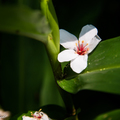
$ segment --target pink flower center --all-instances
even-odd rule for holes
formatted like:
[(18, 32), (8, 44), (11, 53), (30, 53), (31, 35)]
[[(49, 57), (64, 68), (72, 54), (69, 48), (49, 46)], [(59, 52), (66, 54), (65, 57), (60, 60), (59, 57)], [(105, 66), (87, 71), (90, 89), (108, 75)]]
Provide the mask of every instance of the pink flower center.
[(88, 42), (85, 46), (84, 44), (84, 41), (82, 41), (81, 45), (79, 40), (77, 45), (77, 42), (76, 45), (75, 53), (76, 53), (80, 55), (85, 55), (89, 50), (89, 48), (87, 48)]
[(33, 117), (38, 118), (42, 118), (42, 116), (38, 115), (40, 116), (33, 115)]

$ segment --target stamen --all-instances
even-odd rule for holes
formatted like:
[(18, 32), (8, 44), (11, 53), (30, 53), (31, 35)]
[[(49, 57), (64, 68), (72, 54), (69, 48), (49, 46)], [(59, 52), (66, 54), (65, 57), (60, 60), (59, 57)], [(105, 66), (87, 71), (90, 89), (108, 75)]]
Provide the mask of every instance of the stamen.
[(79, 49), (79, 47), (77, 43), (75, 43), (77, 48), (77, 52)]
[(33, 116), (33, 112), (31, 112), (31, 116)]
[(84, 41), (82, 41), (82, 44), (80, 45), (80, 49), (82, 52), (84, 48), (83, 45)]
[(78, 41), (78, 46), (80, 50), (81, 48), (80, 41)]
[(40, 109), (39, 111), (40, 113), (42, 109)]
[(84, 43), (84, 41), (81, 42)]
[(88, 43), (82, 48), (84, 49), (88, 44)]
[(84, 39), (81, 43), (81, 45), (79, 40), (78, 43), (74, 43), (76, 44), (75, 54), (84, 55), (89, 51), (89, 50), (90, 49), (85, 47), (89, 44), (87, 43), (88, 44), (84, 45)]
[(87, 53), (86, 51), (82, 53), (80, 54), (83, 55)]
[(88, 44), (88, 43), (83, 47), (85, 48)]
[(76, 54), (77, 54), (76, 50), (75, 53)]

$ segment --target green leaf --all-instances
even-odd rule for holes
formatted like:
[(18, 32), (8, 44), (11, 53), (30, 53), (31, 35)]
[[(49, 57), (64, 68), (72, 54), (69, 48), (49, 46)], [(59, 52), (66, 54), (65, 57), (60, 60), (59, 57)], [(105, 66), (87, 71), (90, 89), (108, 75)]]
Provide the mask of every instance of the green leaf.
[(120, 75), (119, 77), (120, 71), (120, 37), (118, 37), (104, 41), (101, 42), (93, 52), (89, 55), (88, 62), (88, 66), (80, 75), (76, 74), (68, 67), (65, 68), (65, 79), (60, 81), (58, 81), (58, 84), (65, 90), (71, 93), (77, 93), (78, 91), (86, 89), (112, 93), (119, 94), (120, 94)]
[(52, 30), (52, 35), (54, 43), (59, 53), (60, 45), (60, 41), (59, 32), (59, 28), (56, 14), (54, 8), (53, 3), (52, 5), (52, 0), (41, 0), (40, 5), (41, 3), (41, 8), (49, 23)]
[(120, 118), (120, 109), (116, 109), (118, 110), (114, 110), (100, 115), (93, 120), (119, 120)]
[(25, 6), (16, 6), (10, 5), (12, 6), (8, 5), (10, 6), (0, 6), (0, 17), (1, 15), (0, 22), (0, 31), (7, 32), (15, 34), (17, 34), (25, 36), (32, 38), (33, 38), (40, 41), (44, 43), (48, 41), (47, 40), (48, 35), (51, 31), (47, 21), (44, 15), (38, 10), (33, 10)]

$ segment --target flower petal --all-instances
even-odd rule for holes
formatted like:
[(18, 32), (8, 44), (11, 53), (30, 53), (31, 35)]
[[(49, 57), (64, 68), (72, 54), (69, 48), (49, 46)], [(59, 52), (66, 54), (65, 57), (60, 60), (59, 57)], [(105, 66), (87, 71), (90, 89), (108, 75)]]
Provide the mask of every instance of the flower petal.
[(41, 119), (39, 120), (49, 120), (49, 116), (48, 118), (47, 114), (43, 113), (43, 115)]
[(93, 50), (98, 44), (101, 40), (101, 39), (97, 34), (94, 38), (93, 37), (91, 41), (88, 45), (89, 50), (88, 53), (89, 53), (93, 51)]
[(90, 40), (96, 35), (97, 35), (98, 30), (97, 29), (97, 28), (92, 25), (87, 25), (83, 27), (80, 33), (79, 38), (80, 42), (83, 41), (86, 43), (84, 44), (88, 43), (89, 45)]
[(22, 116), (22, 119), (25, 120), (38, 120), (32, 117), (26, 116)]
[(63, 51), (58, 54), (58, 61), (61, 62), (69, 61), (74, 59), (79, 55), (77, 54), (76, 54), (74, 50), (65, 50)]
[(75, 45), (75, 43), (78, 43), (78, 41), (77, 37), (63, 29), (60, 29), (60, 44), (65, 48), (74, 49)]
[(77, 73), (79, 73), (83, 71), (87, 66), (87, 62), (88, 56), (87, 54), (85, 55), (80, 55), (75, 59), (71, 61), (70, 65), (73, 71)]

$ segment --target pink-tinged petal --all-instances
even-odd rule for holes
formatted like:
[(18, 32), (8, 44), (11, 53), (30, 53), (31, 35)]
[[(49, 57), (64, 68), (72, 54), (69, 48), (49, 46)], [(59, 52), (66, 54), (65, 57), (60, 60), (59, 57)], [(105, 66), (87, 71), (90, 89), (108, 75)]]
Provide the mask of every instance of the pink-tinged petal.
[(79, 55), (77, 54), (76, 54), (74, 50), (65, 50), (61, 52), (58, 54), (58, 60), (59, 62), (63, 62), (70, 61), (74, 59)]
[(70, 65), (73, 71), (77, 73), (81, 73), (87, 66), (87, 62), (88, 56), (87, 54), (85, 55), (80, 55), (75, 59), (71, 61)]
[(75, 45), (75, 43), (78, 43), (78, 41), (77, 37), (63, 29), (60, 29), (60, 44), (65, 48), (74, 49)]
[(96, 35), (97, 35), (98, 31), (97, 28), (92, 25), (87, 25), (83, 27), (80, 33), (79, 38), (80, 42), (83, 41), (86, 43), (84, 44), (88, 43), (89, 44), (91, 39)]
[(93, 50), (98, 44), (101, 40), (101, 38), (97, 35), (93, 38), (92, 39), (90, 43), (89, 43), (87, 47), (89, 48), (88, 54), (89, 53), (93, 51)]

